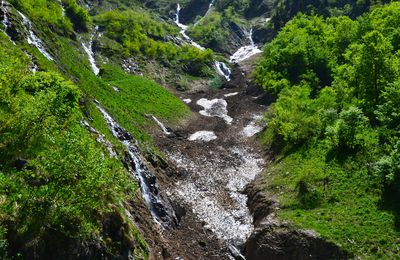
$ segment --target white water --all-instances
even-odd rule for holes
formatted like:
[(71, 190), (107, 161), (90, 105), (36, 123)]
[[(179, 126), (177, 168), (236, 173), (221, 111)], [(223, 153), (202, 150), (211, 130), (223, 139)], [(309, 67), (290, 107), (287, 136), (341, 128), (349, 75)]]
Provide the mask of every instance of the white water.
[(123, 128), (99, 105), (97, 101), (94, 102), (96, 106), (102, 114), (107, 124), (111, 130), (113, 135), (126, 147), (128, 153), (130, 158), (134, 164), (134, 175), (139, 182), (141, 190), (142, 195), (148, 207), (155, 222), (159, 224), (165, 222), (157, 213), (166, 210), (163, 205), (163, 203), (160, 199), (158, 189), (155, 183), (150, 183), (152, 179), (155, 179), (154, 174), (149, 171), (141, 159), (139, 151), (136, 145), (136, 140)]
[(181, 28), (180, 34), (181, 32), (181, 34), (184, 38), (186, 40), (192, 45), (197, 48), (203, 51), (205, 50), (205, 48), (193, 41), (186, 33), (188, 26), (184, 25), (185, 24), (180, 23), (180, 15), (181, 7), (179, 3), (178, 3), (174, 22)]
[(250, 43), (250, 45), (244, 46), (242, 47), (237, 51), (230, 57), (230, 62), (233, 63), (237, 63), (245, 60), (257, 54), (262, 52), (254, 42), (253, 37), (253, 29), (251, 28), (249, 32), (245, 32)]
[(153, 120), (158, 124), (162, 131), (164, 135), (169, 136), (172, 134), (174, 134), (168, 130), (163, 123), (154, 116), (152, 116)]
[(199, 131), (191, 135), (188, 139), (188, 140), (193, 141), (202, 141), (207, 142), (218, 139), (214, 132), (210, 131)]
[(209, 117), (219, 117), (224, 119), (227, 124), (231, 124), (233, 120), (233, 118), (229, 116), (228, 117), (227, 102), (223, 99), (214, 99), (210, 100), (203, 98), (199, 100), (198, 100), (196, 104), (203, 107), (204, 109), (199, 112), (201, 115)]
[(100, 71), (101, 70), (97, 67), (92, 46), (93, 42), (94, 35), (95, 35), (98, 28), (96, 27), (95, 31), (94, 32), (91, 36), (90, 41), (87, 43), (86, 44), (82, 42), (82, 46), (85, 52), (87, 53), (89, 62), (91, 66), (92, 70), (95, 75), (98, 75)]
[(4, 27), (4, 32), (12, 43), (15, 45), (15, 43), (7, 33), (7, 29), (11, 26), (10, 21), (8, 17), (9, 12), (5, 4), (7, 3), (3, 0), (2, 0), (0, 8), (4, 15), (3, 18), (2, 23)]
[(222, 76), (224, 76), (227, 81), (230, 81), (231, 71), (228, 66), (224, 63), (219, 61), (216, 61), (215, 64), (216, 69), (218, 73)]
[(41, 40), (33, 31), (33, 27), (31, 22), (25, 15), (18, 11), (17, 11), (20, 16), (22, 19), (23, 24), (26, 29), (28, 33), (27, 35), (27, 39), (26, 39), (29, 45), (30, 44), (36, 47), (48, 60), (53, 61), (54, 61), (54, 59), (46, 50), (43, 46), (43, 44)]
[[(177, 6), (175, 18), (174, 22), (178, 25), (177, 26), (181, 28), (180, 34), (181, 32), (181, 34), (187, 42), (193, 46), (203, 51), (205, 50), (205, 48), (194, 41), (189, 37), (186, 33), (188, 26), (181, 23), (180, 20), (180, 15), (181, 7), (179, 3), (178, 2)], [(231, 71), (225, 63), (218, 61), (217, 60), (214, 64), (217, 72), (222, 76), (228, 81), (230, 81)], [(210, 9), (212, 7), (213, 1), (212, 1), (210, 5)]]

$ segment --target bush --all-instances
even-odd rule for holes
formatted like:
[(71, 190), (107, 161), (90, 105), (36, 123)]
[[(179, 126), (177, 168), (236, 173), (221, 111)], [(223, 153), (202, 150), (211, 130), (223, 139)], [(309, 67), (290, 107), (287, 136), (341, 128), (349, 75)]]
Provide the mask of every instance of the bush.
[(369, 119), (363, 114), (362, 110), (356, 107), (351, 107), (339, 113), (339, 118), (336, 122), (334, 126), (328, 128), (327, 130), (328, 134), (331, 138), (332, 143), (338, 148), (344, 150), (354, 150), (364, 148), (378, 143), (376, 134), (373, 130), (369, 125)]
[(73, 24), (76, 31), (87, 31), (90, 23), (91, 22), (91, 18), (87, 10), (77, 4), (75, 0), (62, 0), (63, 4), (66, 6), (65, 11), (66, 9), (66, 14), (71, 20)]
[(301, 144), (313, 138), (321, 135), (325, 126), (329, 121), (330, 111), (335, 109), (336, 104), (334, 91), (330, 88), (324, 89), (316, 99), (311, 99), (311, 88), (306, 85), (301, 86), (296, 86), (282, 91), (277, 101), (272, 108), (272, 117), (269, 123), (269, 127), (277, 136), (282, 136), (285, 141), (291, 144)]

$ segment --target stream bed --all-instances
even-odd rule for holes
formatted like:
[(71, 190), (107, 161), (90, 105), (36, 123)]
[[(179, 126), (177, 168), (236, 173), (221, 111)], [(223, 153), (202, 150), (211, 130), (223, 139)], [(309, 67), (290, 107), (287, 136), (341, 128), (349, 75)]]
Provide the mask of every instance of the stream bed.
[(181, 98), (194, 100), (188, 104), (194, 114), (192, 119), (184, 126), (176, 130), (181, 138), (170, 138), (162, 133), (161, 127), (157, 136), (158, 144), (168, 156), (171, 161), (185, 174), (165, 192), (169, 198), (184, 206), (187, 211), (194, 214), (205, 230), (209, 231), (218, 239), (224, 242), (232, 255), (226, 255), (226, 259), (231, 259), (233, 255), (240, 259), (240, 250), (254, 229), (252, 217), (247, 207), (247, 197), (243, 192), (246, 186), (255, 179), (257, 175), (261, 173), (265, 165), (262, 152), (253, 136), (264, 128), (261, 115), (265, 111), (265, 107), (254, 102), (254, 98), (245, 93), (242, 85), (235, 89), (215, 91), (209, 90), (188, 94)]

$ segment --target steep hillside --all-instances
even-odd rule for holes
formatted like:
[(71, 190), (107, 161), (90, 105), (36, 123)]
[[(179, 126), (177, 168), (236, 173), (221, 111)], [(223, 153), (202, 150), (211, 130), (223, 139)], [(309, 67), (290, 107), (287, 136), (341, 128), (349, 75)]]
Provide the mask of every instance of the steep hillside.
[(298, 15), (286, 25), (274, 40), (266, 46), (263, 58), (257, 68), (257, 81), (266, 89), (278, 97), (267, 114), (268, 128), (262, 136), (264, 142), (275, 151), (275, 160), (264, 177), (264, 189), (268, 197), (277, 198), (282, 209), (277, 212), (280, 218), (287, 220), (302, 228), (315, 230), (323, 237), (335, 243), (348, 252), (363, 259), (396, 259), (400, 250), (396, 245), (399, 238), (398, 219), (399, 212), (398, 159), (399, 118), (397, 105), (399, 96), (399, 45), (397, 25), (400, 17), (400, 3), (393, 3), (384, 7), (375, 8), (372, 12), (356, 20), (344, 16), (328, 18), (313, 16)]
[(177, 2), (170, 0), (0, 0), (0, 259), (299, 259), (398, 258), (399, 173), (398, 165), (399, 91), (400, 5), (396, 2), (381, 7), (382, 1), (186, 0)]

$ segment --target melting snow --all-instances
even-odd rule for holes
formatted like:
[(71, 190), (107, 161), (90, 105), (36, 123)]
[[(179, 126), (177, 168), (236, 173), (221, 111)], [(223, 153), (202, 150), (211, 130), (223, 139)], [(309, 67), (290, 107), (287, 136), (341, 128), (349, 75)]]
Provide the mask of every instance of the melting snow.
[(240, 92), (236, 92), (232, 93), (229, 93), (224, 95), (225, 97), (229, 97), (238, 95), (239, 93)]
[[(206, 223), (205, 227), (210, 229), (220, 238), (228, 241), (234, 244), (241, 244), (246, 240), (253, 230), (252, 218), (246, 205), (247, 197), (241, 193), (246, 185), (250, 183), (262, 170), (263, 160), (256, 157), (250, 150), (240, 147), (232, 147), (231, 151), (227, 151), (221, 147), (219, 148), (224, 151), (221, 155), (215, 154), (213, 150), (209, 155), (204, 155), (193, 158), (189, 158), (181, 153), (170, 154), (171, 158), (176, 162), (179, 167), (182, 167), (190, 172), (189, 178), (177, 184), (175, 190), (175, 194), (191, 205), (194, 213), (202, 220)], [(226, 204), (225, 195), (221, 195), (227, 192), (233, 202)], [(228, 159), (230, 163), (227, 164)]]
[(217, 139), (217, 137), (214, 132), (210, 131), (200, 131), (191, 135), (188, 140), (193, 141), (201, 141), (208, 142)]
[(264, 127), (261, 122), (262, 116), (257, 116), (259, 115), (255, 116), (254, 116), (252, 121), (243, 129), (243, 135), (247, 137), (251, 137), (260, 132), (261, 132)]
[(189, 104), (193, 101), (190, 99), (183, 99), (182, 101), (187, 104)]
[(233, 120), (233, 118), (229, 116), (228, 117), (227, 102), (223, 99), (218, 99), (208, 100), (204, 98), (201, 99), (197, 101), (197, 105), (201, 106), (205, 109), (199, 112), (201, 115), (209, 117), (219, 117), (224, 119), (227, 124), (231, 124)]

